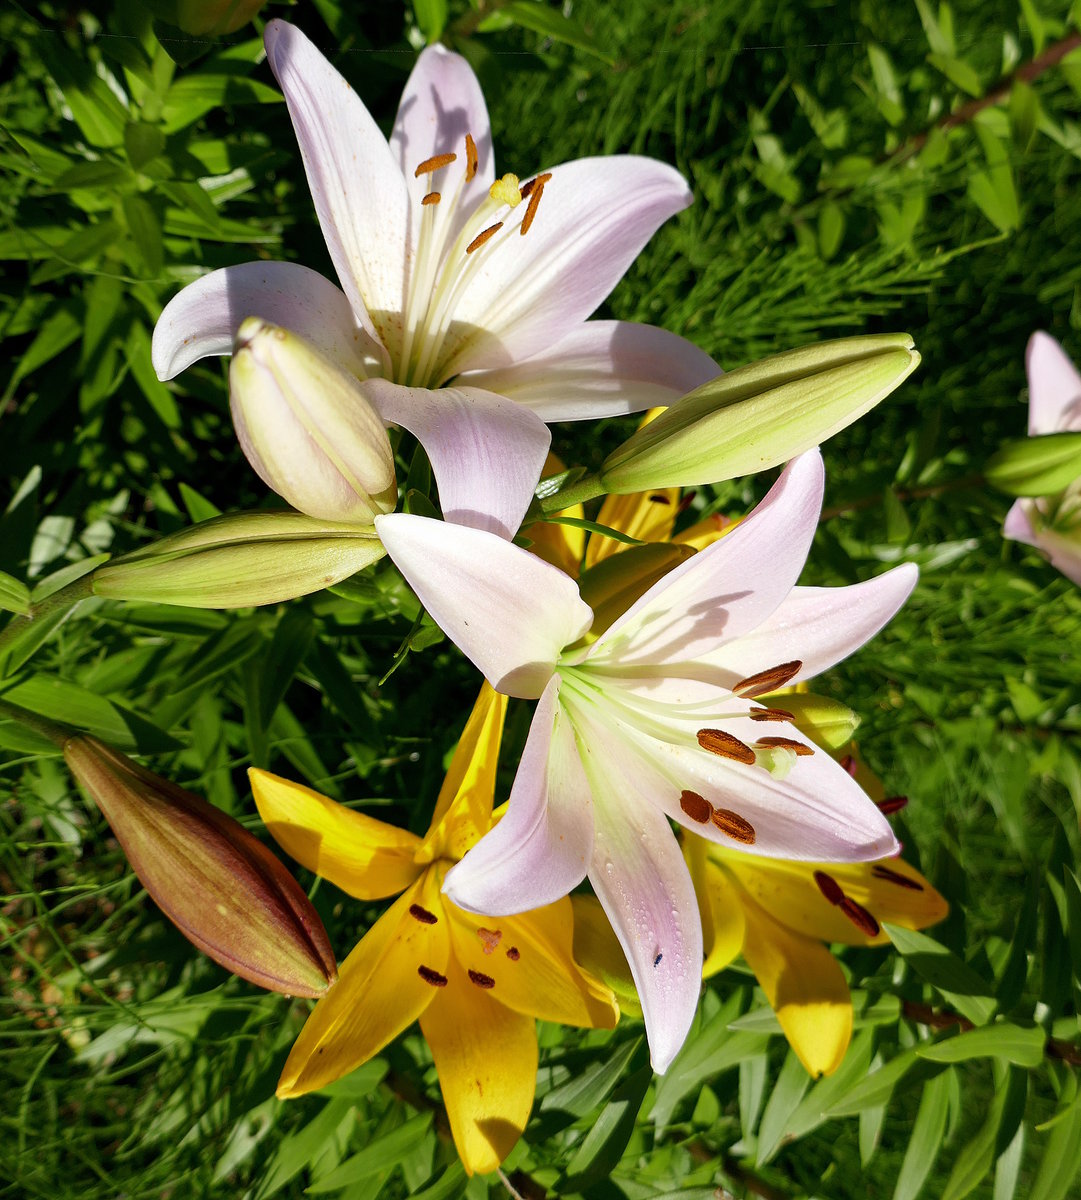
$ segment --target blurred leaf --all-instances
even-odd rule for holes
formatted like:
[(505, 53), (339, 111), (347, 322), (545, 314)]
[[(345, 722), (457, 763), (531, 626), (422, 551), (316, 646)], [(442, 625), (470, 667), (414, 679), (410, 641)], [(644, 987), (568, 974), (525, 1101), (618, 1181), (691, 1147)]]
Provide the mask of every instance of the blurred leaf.
[(999, 1154), (1009, 1147), (1021, 1118), (1027, 1089), (1027, 1077), (1019, 1067), (1009, 1067), (1004, 1086), (996, 1086), (986, 1121), (980, 1130), (962, 1149), (956, 1159), (941, 1200), (961, 1200), (975, 1189), (991, 1170)]
[(135, 170), (140, 170), (149, 162), (161, 154), (165, 147), (165, 137), (161, 130), (155, 126), (142, 121), (136, 121), (127, 123), (124, 130), (124, 143), (129, 162)]
[(634, 1055), (642, 1044), (641, 1038), (634, 1038), (618, 1046), (613, 1054), (578, 1073), (565, 1083), (553, 1089), (544, 1095), (538, 1107), (541, 1112), (563, 1111), (576, 1117), (583, 1117), (607, 1099), (628, 1067)]
[(310, 612), (302, 607), (291, 607), (286, 610), (277, 624), (268, 650), (260, 662), (259, 718), (264, 729), (269, 727), (274, 713), (293, 681), (294, 676), (309, 648), (315, 633), (314, 621)]
[(446, 0), (412, 0), (413, 8), (417, 24), (429, 45), (438, 42), (442, 35), (447, 21), (447, 5)]
[(336, 1191), (369, 1177), (389, 1170), (417, 1151), (430, 1134), (432, 1114), (428, 1112), (412, 1117), (399, 1127), (368, 1143), (361, 1151), (345, 1160), (339, 1167), (308, 1187), (307, 1194), (318, 1195)]
[(1030, 149), (1036, 136), (1038, 115), (1038, 102), (1033, 88), (1019, 79), (1014, 81), (1011, 91), (1008, 109), (1011, 133), (1014, 142), (1023, 153)]
[(1011, 1142), (999, 1157), (996, 1163), (992, 1200), (1013, 1200), (1019, 1180), (1026, 1137), (1026, 1126), (1023, 1121), (1018, 1127)]
[(947, 1040), (918, 1046), (916, 1052), (920, 1057), (938, 1062), (957, 1063), (980, 1057), (994, 1057), (1019, 1066), (1034, 1068), (1042, 1063), (1046, 1036), (1041, 1027), (1023, 1027), (1004, 1022), (997, 1022), (982, 1028), (964, 1032)]
[(122, 206), (126, 221), (145, 271), (149, 277), (156, 278), (161, 274), (163, 263), (162, 231), (158, 217), (150, 203), (141, 195), (123, 196)]
[(985, 1024), (997, 1008), (989, 984), (970, 967), (946, 948), (926, 934), (886, 924), (882, 927), (895, 946), (918, 974), (939, 990), (950, 1005), (977, 1025)]
[(4, 572), (0, 572), (0, 606), (3, 610), (18, 614), (25, 615), (29, 612), (30, 604), (30, 592), (26, 585), (19, 580)]
[(652, 1067), (646, 1063), (617, 1087), (611, 1099), (592, 1123), (586, 1135), (578, 1145), (566, 1168), (568, 1179), (563, 1189), (565, 1193), (571, 1193), (594, 1181), (606, 1179), (622, 1157), (634, 1129), (635, 1121), (653, 1075)]
[(755, 1161), (760, 1166), (770, 1161), (781, 1147), (792, 1117), (797, 1110), (811, 1080), (806, 1070), (800, 1062), (794, 1051), (789, 1050), (765, 1109), (759, 1129)]
[(915, 1200), (921, 1191), (936, 1161), (944, 1139), (949, 1095), (949, 1072), (933, 1077), (924, 1087), (916, 1116), (895, 1185), (893, 1200)]
[(955, 86), (973, 97), (981, 97), (983, 90), (982, 84), (978, 74), (972, 66), (963, 60), (950, 55), (933, 53), (928, 56), (928, 62), (947, 77)]
[(559, 10), (537, 0), (512, 0), (498, 9), (499, 15), (522, 27), (549, 38), (562, 42), (599, 58), (610, 65), (614, 63), (614, 57), (605, 49), (597, 45), (579, 24)]
[(1058, 1119), (1044, 1148), (1043, 1155), (1027, 1200), (1065, 1200), (1081, 1171), (1081, 1094), (1076, 1094), (1062, 1105), (1056, 1115)]

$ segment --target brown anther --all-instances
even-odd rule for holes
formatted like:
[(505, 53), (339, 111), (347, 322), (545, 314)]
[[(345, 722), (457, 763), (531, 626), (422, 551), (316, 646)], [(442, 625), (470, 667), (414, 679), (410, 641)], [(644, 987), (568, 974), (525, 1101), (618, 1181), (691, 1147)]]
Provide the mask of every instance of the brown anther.
[(500, 221), (489, 227), (476, 236), (466, 248), (466, 254), (471, 253), (485, 243), (499, 231), (504, 223)]
[(457, 155), (453, 152), (433, 156), (425, 160), (418, 165), (415, 170), (415, 178), (420, 178), (422, 175), (436, 171), (456, 161)]
[(813, 747), (795, 739), (771, 736), (760, 738), (754, 745), (771, 749), (784, 749), (793, 751), (798, 756), (808, 756), (814, 753)]
[(436, 924), (438, 920), (437, 916), (424, 908), (418, 904), (414, 903), (409, 908), (410, 915), (423, 924), (432, 925)]
[(833, 877), (821, 871), (816, 870), (813, 874), (814, 881), (825, 899), (831, 904), (836, 906), (841, 904), (844, 899), (843, 891)]
[(465, 138), (466, 157), (467, 161), (465, 180), (468, 184), (475, 177), (478, 165), (478, 155), (475, 142), (471, 134), (466, 133)]
[(543, 187), (553, 176), (549, 171), (529, 180), (520, 186), (519, 190), (520, 194), (523, 199), (528, 198), (537, 186)]
[(745, 678), (736, 683), (732, 688), (733, 693), (745, 698), (752, 698), (775, 690), (785, 685), (801, 670), (803, 665), (801, 661), (796, 660), (773, 667)]
[(888, 797), (879, 802), (877, 806), (884, 815), (889, 815), (900, 811), (906, 807), (908, 803), (908, 797), (904, 795), (898, 795), (896, 796)]
[(524, 197), (528, 196), (528, 205), (521, 224), (519, 233), (523, 236), (527, 233), (532, 224), (539, 206), (545, 183), (551, 178), (551, 173), (545, 173), (526, 183), (525, 188), (519, 188), (520, 194)]
[(857, 902), (846, 896), (842, 900), (839, 906), (844, 915), (862, 932), (869, 937), (876, 937), (880, 931), (879, 923), (869, 911)]
[(857, 764), (853, 755), (845, 755), (840, 761), (840, 765), (844, 771), (854, 778), (857, 771)]
[(778, 708), (761, 708), (757, 709), (752, 709), (748, 714), (751, 719), (760, 722), (781, 722), (794, 720), (794, 715), (786, 710)]
[(447, 986), (448, 981), (446, 976), (424, 965), (420, 965), (417, 972), (420, 977), (432, 986), (437, 987), (443, 987)]
[(713, 807), (708, 800), (696, 792), (688, 790), (682, 790), (680, 797), (680, 807), (689, 818), (698, 823), (703, 824), (708, 823), (713, 811)]
[(502, 937), (502, 930), (491, 930), (481, 927), (476, 931), (483, 944), (483, 950), (484, 954), (488, 955), (492, 954), (499, 944)]
[(493, 977), (471, 969), (469, 969), (468, 974), (469, 978), (475, 985), (484, 989), (490, 989), (494, 987), (495, 981)]
[(511, 946), (506, 952), (507, 958), (512, 961), (518, 961), (520, 958), (520, 953), (517, 947)]
[(879, 879), (889, 882), (906, 889), (920, 891), (924, 890), (922, 884), (911, 878), (884, 866), (877, 864), (872, 867), (872, 875)]
[(437, 191), (433, 191), (428, 193), (423, 197), (421, 202), (423, 206), (434, 205), (439, 203), (441, 199), (441, 193)]
[(670, 505), (671, 501), (666, 495), (655, 493), (648, 496), (649, 501), (653, 503), (665, 505)]
[(697, 732), (698, 743), (704, 749), (714, 754), (750, 765), (755, 763), (755, 752), (738, 738), (722, 730), (714, 729), (702, 729)]
[(752, 846), (756, 840), (756, 834), (754, 828), (747, 820), (731, 810), (716, 808), (711, 814), (711, 819), (714, 825), (723, 833), (734, 840)]

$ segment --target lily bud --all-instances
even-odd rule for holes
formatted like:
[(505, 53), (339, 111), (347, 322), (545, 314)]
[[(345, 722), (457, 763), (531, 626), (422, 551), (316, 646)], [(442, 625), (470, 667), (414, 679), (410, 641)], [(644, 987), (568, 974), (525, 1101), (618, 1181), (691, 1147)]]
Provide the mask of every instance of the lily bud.
[(196, 947), (230, 971), (262, 987), (292, 996), (319, 997), (337, 978), (336, 963), (323, 925), (305, 893), (275, 856), (236, 821), (197, 796), (156, 775), (89, 735), (69, 737), (63, 748), (64, 757), (77, 782), (97, 804), (110, 825), (137, 877), (164, 913)]
[(304, 595), (338, 583), (381, 558), (386, 551), (372, 527), (317, 520), (299, 513), (280, 511), (259, 511), (219, 516), (163, 538), (145, 548), (105, 564), (94, 573), (91, 586), (95, 595), (132, 602), (146, 601), (205, 608), (231, 608), (274, 603)]
[(843, 338), (782, 353), (715, 378), (690, 393), (638, 431), (605, 460), (599, 475), (607, 491), (619, 494), (648, 489), (705, 484), (758, 472), (786, 461), (826, 440), (885, 398), (915, 369), (921, 359), (907, 334)]
[(246, 457), (266, 484), (304, 514), (324, 520), (370, 524), (374, 516), (394, 510), (397, 500), (393, 454), (384, 424), (364, 394), (357, 378), (326, 358), (304, 338), (255, 316), (241, 323), (229, 374), (231, 410), (238, 439)]
[(860, 722), (859, 716), (850, 708), (838, 701), (812, 693), (782, 691), (758, 698), (760, 704), (787, 711), (792, 716), (792, 724), (802, 733), (827, 751), (833, 752), (848, 744)]
[(1031, 437), (1006, 444), (990, 458), (985, 469), (985, 477), (992, 486), (1015, 497), (1035, 497), (1055, 494), (1063, 491), (1076, 479), (1081, 476), (1081, 432), (1062, 432)]

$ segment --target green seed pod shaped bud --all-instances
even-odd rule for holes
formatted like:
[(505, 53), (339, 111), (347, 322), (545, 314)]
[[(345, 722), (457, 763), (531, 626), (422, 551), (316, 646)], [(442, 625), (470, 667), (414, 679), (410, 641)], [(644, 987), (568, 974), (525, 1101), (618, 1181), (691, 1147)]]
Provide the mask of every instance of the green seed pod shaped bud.
[(988, 462), (985, 471), (986, 480), (995, 488), (1017, 497), (1036, 497), (1060, 493), (1081, 475), (1081, 432), (1061, 432), (1032, 437), (1009, 443), (996, 452)]
[(90, 735), (77, 735), (64, 742), (63, 755), (77, 782), (100, 808), (146, 891), (190, 942), (228, 970), (264, 988), (294, 996), (319, 997), (337, 978), (336, 962), (323, 925), (305, 893), (277, 858), (239, 823), (199, 797), (149, 771)]
[(794, 692), (779, 692), (758, 697), (756, 701), (780, 719), (781, 714), (806, 736), (823, 748), (832, 752), (848, 744), (860, 722), (859, 716), (850, 708), (838, 701), (812, 693)]
[(304, 338), (254, 316), (241, 323), (229, 372), (231, 410), (236, 432), (245, 456), (266, 484), (302, 513), (324, 520), (369, 524), (375, 516), (394, 510), (397, 499), (393, 454), (384, 424), (363, 393), (358, 379), (328, 359)]
[(821, 443), (865, 413), (895, 389), (921, 361), (910, 336), (899, 334), (838, 339), (782, 353), (715, 378), (687, 395), (633, 435), (605, 460), (599, 475), (607, 491), (619, 494), (666, 487), (699, 485), (759, 472), (784, 462)]
[(222, 515), (165, 537), (143, 549), (106, 563), (93, 574), (92, 589), (95, 595), (131, 602), (153, 602), (204, 608), (234, 608), (275, 603), (323, 589), (349, 577), (382, 557), (386, 551), (372, 527), (322, 521), (297, 513), (282, 511), (260, 511)]

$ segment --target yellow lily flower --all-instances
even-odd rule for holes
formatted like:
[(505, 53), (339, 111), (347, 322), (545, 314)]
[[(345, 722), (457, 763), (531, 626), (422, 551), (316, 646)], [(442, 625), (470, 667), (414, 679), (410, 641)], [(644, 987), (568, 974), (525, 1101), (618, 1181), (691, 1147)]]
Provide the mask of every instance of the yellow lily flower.
[(496, 766), (507, 700), (485, 684), (464, 730), (442, 788), (428, 833), (422, 838), (340, 805), (314, 791), (261, 770), (249, 771), (255, 802), (272, 836), (299, 862), (356, 898), (370, 901), (403, 892), (357, 945), (341, 967), (337, 986), (313, 1010), (286, 1062), (276, 1094), (285, 1099), (322, 1087), (362, 1065), (417, 1019), (432, 1052), (455, 1144), (468, 1174), (493, 1172), (512, 1149), (528, 1119), (534, 1096), (538, 1057), (535, 1018), (587, 1027), (613, 1028), (619, 1012), (609, 989), (577, 966), (572, 957), (572, 911), (569, 899), (511, 917), (487, 918), (460, 910), (440, 895), (444, 873), (491, 828)]

